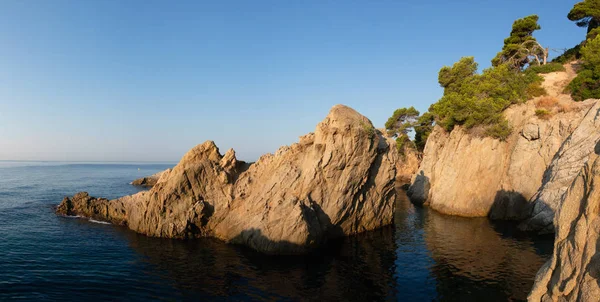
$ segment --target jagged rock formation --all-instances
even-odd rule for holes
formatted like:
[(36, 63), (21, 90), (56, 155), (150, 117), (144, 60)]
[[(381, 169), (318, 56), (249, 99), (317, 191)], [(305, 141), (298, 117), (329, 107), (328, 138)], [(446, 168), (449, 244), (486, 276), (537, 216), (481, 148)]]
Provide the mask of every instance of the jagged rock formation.
[(598, 141), (600, 140), (600, 103), (593, 100), (589, 100), (586, 102), (595, 102), (594, 106), (588, 110), (586, 115), (578, 125), (574, 132), (565, 140), (560, 149), (555, 155), (550, 165), (544, 174), (542, 185), (531, 201), (533, 205), (533, 209), (528, 220), (521, 224), (521, 229), (529, 231), (539, 231), (543, 233), (550, 233), (554, 232), (554, 213), (560, 208), (562, 197), (580, 171), (582, 166), (589, 160), (590, 155), (596, 151)]
[(600, 174), (600, 167), (599, 146), (594, 153), (589, 156), (589, 161), (583, 165), (573, 182), (562, 196), (555, 223), (557, 225), (553, 257), (539, 270), (533, 290), (528, 297), (529, 301), (597, 301), (600, 296), (600, 255), (599, 251), (600, 233)]
[(83, 216), (95, 219), (107, 221), (119, 225), (124, 225), (126, 221), (126, 212), (125, 207), (122, 201), (110, 201), (104, 198), (95, 198), (90, 196), (85, 192), (76, 193), (72, 198), (66, 196), (58, 207), (56, 211), (64, 215), (75, 216)]
[(231, 243), (242, 244), (267, 253), (284, 254), (302, 253), (330, 238), (370, 230), (392, 223), (395, 194), (394, 186), (398, 156), (393, 143), (375, 129), (369, 120), (352, 109), (338, 104), (317, 127), (316, 132), (301, 137), (299, 143), (280, 148), (275, 154), (267, 154), (251, 165), (237, 160), (232, 149), (222, 156), (213, 142), (209, 141), (192, 148), (170, 172), (163, 174), (151, 190), (114, 200), (96, 199), (81, 193), (72, 198), (66, 198), (57, 210), (63, 214), (89, 216), (98, 219), (127, 225), (132, 230), (152, 236), (178, 238), (212, 236)]
[(428, 140), (419, 171), (414, 177), (409, 193), (411, 200), (417, 203), (427, 203), (431, 208), (447, 214), (471, 217), (480, 216), (489, 216), (494, 219), (524, 219), (529, 215), (531, 204), (528, 200), (535, 195), (541, 185), (544, 172), (565, 140), (578, 126), (595, 101), (590, 101), (574, 104), (571, 111), (559, 113), (547, 120), (536, 118), (534, 100), (523, 104), (510, 107), (504, 114), (514, 130), (505, 142), (467, 132), (460, 127), (448, 133), (439, 127), (435, 128)]
[(167, 169), (167, 170), (156, 173), (152, 175), (140, 178), (135, 180), (131, 183), (132, 185), (148, 187), (153, 187), (158, 181), (163, 174), (164, 173), (168, 173), (172, 169)]

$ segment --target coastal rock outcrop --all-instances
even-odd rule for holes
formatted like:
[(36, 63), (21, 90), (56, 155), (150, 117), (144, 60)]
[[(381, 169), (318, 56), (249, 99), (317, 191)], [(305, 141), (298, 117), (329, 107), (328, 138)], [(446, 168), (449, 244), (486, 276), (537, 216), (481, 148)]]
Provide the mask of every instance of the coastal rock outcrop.
[(250, 164), (237, 160), (233, 149), (222, 155), (211, 140), (191, 149), (171, 171), (162, 175), (154, 187), (148, 191), (110, 201), (92, 198), (83, 193), (64, 200), (59, 207), (59, 213), (74, 215), (92, 216), (96, 219), (125, 224), (132, 230), (151, 236), (176, 238), (215, 237), (227, 242), (246, 245), (263, 252), (275, 254), (296, 254), (305, 252), (330, 238), (371, 230), (392, 223), (395, 194), (395, 181), (398, 156), (393, 142), (376, 130), (368, 119), (347, 106), (336, 105), (322, 122), (318, 124), (315, 132), (301, 137), (298, 143), (280, 148), (273, 154), (263, 155), (257, 162)]
[[(447, 214), (463, 216), (488, 216), (493, 219), (523, 220), (533, 216), (538, 217), (522, 225), (522, 229), (531, 230), (551, 229), (547, 221), (551, 221), (557, 198), (560, 194), (555, 187), (568, 186), (588, 154), (596, 139), (593, 134), (587, 135), (589, 142), (584, 142), (585, 132), (595, 130), (595, 115), (598, 110), (598, 101), (573, 102), (571, 96), (564, 93), (564, 89), (576, 75), (575, 63), (565, 64), (566, 71), (543, 74), (544, 80), (542, 84), (548, 95), (534, 99), (523, 104), (510, 106), (503, 114), (512, 128), (512, 133), (504, 142), (484, 136), (477, 128), (468, 131), (459, 126), (449, 133), (437, 126), (428, 139), (419, 170), (412, 180), (408, 194), (416, 204), (427, 204), (434, 209)], [(564, 166), (567, 161), (573, 161), (570, 172), (565, 172), (555, 167)], [(576, 129), (577, 133), (567, 140)]]
[(597, 150), (589, 156), (588, 162), (583, 165), (573, 182), (562, 196), (561, 205), (558, 209), (555, 219), (556, 230), (554, 250), (553, 256), (538, 272), (534, 286), (528, 298), (529, 301), (597, 301), (600, 296), (600, 197), (600, 152)]
[(538, 231), (542, 233), (550, 233), (554, 232), (554, 226), (553, 222), (555, 213), (561, 206), (562, 197), (580, 171), (582, 166), (586, 163), (594, 152), (598, 152), (597, 148), (597, 144), (600, 139), (600, 103), (596, 100), (589, 100), (586, 102), (595, 102), (594, 106), (588, 110), (582, 121), (578, 124), (576, 129), (565, 141), (555, 155), (551, 163), (544, 174), (541, 187), (531, 200), (533, 207), (530, 218), (521, 224), (520, 229), (528, 231)]
[(155, 174), (137, 179), (136, 179), (131, 183), (132, 185), (148, 187), (153, 187), (158, 181), (164, 173), (169, 173), (171, 169), (167, 169), (167, 170), (155, 173)]
[(489, 216), (494, 219), (512, 219), (519, 220), (527, 218), (531, 210), (529, 199), (535, 195), (541, 185), (544, 172), (565, 140), (578, 126), (595, 101), (589, 101), (576, 104), (567, 112), (560, 112), (549, 119), (540, 119), (535, 115), (536, 107), (534, 101), (510, 107), (504, 113), (514, 131), (504, 142), (488, 137), (482, 137), (458, 127), (449, 133), (440, 127), (436, 127), (430, 136), (424, 151), (423, 160), (408, 192), (414, 202), (420, 204), (427, 203), (431, 208), (446, 214), (470, 217)]
[(87, 192), (80, 192), (71, 197), (65, 197), (59, 206), (57, 207), (56, 212), (63, 215), (72, 216), (84, 216), (93, 219), (103, 220), (118, 225), (124, 225), (126, 221), (126, 212), (125, 207), (122, 201), (110, 201), (104, 198), (97, 198), (89, 196)]

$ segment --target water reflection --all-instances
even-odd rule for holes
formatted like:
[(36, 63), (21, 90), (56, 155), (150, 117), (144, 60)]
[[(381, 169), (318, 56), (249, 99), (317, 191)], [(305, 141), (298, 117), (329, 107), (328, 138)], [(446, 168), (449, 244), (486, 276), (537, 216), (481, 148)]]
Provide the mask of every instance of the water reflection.
[(213, 239), (203, 239), (191, 241), (184, 241), (150, 238), (130, 232), (123, 233), (128, 237), (131, 247), (144, 257), (161, 277), (169, 280), (186, 297), (205, 298), (214, 297), (266, 299), (339, 300), (359, 300), (368, 301), (385, 299), (391, 296), (390, 289), (393, 283), (394, 250), (393, 229), (391, 227), (357, 237), (353, 240), (335, 242), (309, 256), (268, 256), (244, 247), (228, 245)]
[(150, 238), (122, 229), (120, 233), (147, 264), (146, 274), (152, 274), (168, 283), (177, 290), (179, 298), (205, 298), (301, 300), (359, 300), (364, 301), (387, 300), (445, 300), (496, 300), (500, 301), (525, 299), (538, 269), (548, 257), (552, 247), (550, 239), (535, 241), (527, 237), (519, 237), (509, 233), (513, 228), (503, 228), (490, 224), (487, 219), (467, 219), (442, 215), (424, 208), (416, 208), (404, 198), (399, 198), (394, 226), (334, 242), (311, 255), (299, 257), (267, 256), (243, 247), (229, 245), (210, 239), (184, 241)]
[[(534, 239), (522, 234), (515, 234), (515, 225), (493, 226), (487, 218), (465, 218), (443, 215), (433, 211), (427, 211), (424, 218), (424, 238), (427, 247), (435, 263), (430, 269), (437, 282), (438, 298), (443, 300), (462, 301), (466, 300), (487, 301), (525, 300), (533, 284), (533, 279), (538, 270), (548, 258), (552, 251), (552, 238), (540, 238)], [(535, 249), (534, 243), (540, 248)]]

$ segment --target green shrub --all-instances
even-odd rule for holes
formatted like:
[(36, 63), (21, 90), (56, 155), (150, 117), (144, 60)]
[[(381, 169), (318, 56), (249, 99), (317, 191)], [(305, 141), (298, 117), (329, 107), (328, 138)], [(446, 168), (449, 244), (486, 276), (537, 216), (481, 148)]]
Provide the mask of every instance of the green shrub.
[(531, 83), (526, 89), (527, 100), (528, 99), (529, 99), (541, 96), (547, 95), (547, 91), (543, 88), (540, 81), (538, 81)]
[(543, 119), (547, 119), (551, 117), (551, 113), (548, 110), (544, 109), (537, 109), (535, 112), (535, 114), (538, 118)]
[(581, 101), (592, 98), (600, 98), (600, 35), (594, 38), (594, 39), (586, 41), (585, 45), (581, 49), (581, 56), (582, 62), (581, 69), (578, 73), (577, 77), (568, 85), (567, 90), (575, 101)]
[(362, 128), (367, 135), (371, 140), (375, 138), (376, 132), (375, 128), (370, 124), (361, 121), (360, 123)]
[[(419, 151), (423, 151), (428, 137), (433, 129), (434, 117), (432, 113), (427, 112), (420, 116), (419, 115), (419, 111), (413, 107), (408, 108), (400, 108), (394, 111), (393, 115), (389, 118), (385, 124), (387, 134), (396, 138), (398, 150), (402, 155), (404, 146), (407, 141), (411, 142), (411, 147), (415, 147)], [(411, 141), (407, 135), (412, 131), (414, 131), (414, 141)]]
[(588, 32), (586, 36), (586, 40), (591, 40), (596, 38), (596, 36), (600, 35), (600, 27), (597, 27)]
[(579, 44), (572, 48), (565, 51), (564, 53), (557, 57), (552, 60), (553, 63), (557, 63), (564, 64), (580, 59), (581, 55), (580, 53), (582, 45), (583, 44)]
[[(520, 103), (532, 97), (545, 93), (540, 85), (542, 78), (533, 72), (525, 73), (512, 70), (508, 65), (504, 64), (484, 70), (482, 74), (473, 74), (465, 77), (461, 72), (461, 77), (450, 83), (440, 81), (441, 86), (445, 88), (443, 97), (436, 103), (431, 106), (430, 110), (436, 117), (437, 124), (450, 131), (457, 125), (462, 125), (468, 129), (480, 125), (492, 127), (497, 124), (503, 123), (502, 111), (512, 104)], [(470, 62), (470, 58), (464, 58), (452, 67), (446, 67), (441, 70), (445, 73), (452, 73), (457, 66), (463, 68), (466, 61)], [(489, 133), (497, 133), (500, 127)], [(502, 126), (505, 132), (507, 128), (507, 124)]]
[(582, 101), (593, 98), (598, 99), (600, 98), (600, 77), (591, 70), (584, 70), (579, 72), (576, 78), (572, 80), (572, 81), (567, 88), (567, 91), (571, 93), (573, 100), (578, 101)]
[(486, 129), (485, 134), (488, 136), (498, 139), (502, 141), (505, 141), (511, 133), (512, 129), (508, 123), (509, 122), (505, 119), (501, 119), (500, 121), (496, 123), (491, 125)]
[(421, 116), (417, 119), (416, 125), (415, 123), (414, 128), (415, 133), (414, 140), (417, 150), (422, 151), (424, 150), (428, 137), (433, 130), (433, 126), (435, 119), (434, 115), (430, 112), (426, 112)]
[(538, 65), (530, 66), (527, 70), (527, 71), (536, 73), (537, 74), (542, 74), (554, 72), (566, 71), (565, 67), (562, 64), (553, 62), (543, 65)]
[(396, 147), (400, 155), (404, 157), (406, 148), (409, 148), (413, 146), (412, 142), (411, 142), (409, 137), (406, 135), (401, 135), (396, 138)]

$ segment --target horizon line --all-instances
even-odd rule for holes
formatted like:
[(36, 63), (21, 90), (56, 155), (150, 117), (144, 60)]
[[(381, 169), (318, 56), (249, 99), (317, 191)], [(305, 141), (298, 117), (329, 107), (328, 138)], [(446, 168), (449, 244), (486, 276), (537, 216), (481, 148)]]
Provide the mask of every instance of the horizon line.
[(46, 162), (69, 163), (150, 163), (166, 163), (164, 164), (178, 163), (178, 161), (132, 161), (110, 160), (105, 160), (107, 161), (101, 160), (20, 160), (4, 159), (0, 159), (0, 162)]

